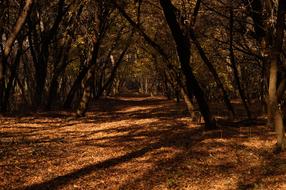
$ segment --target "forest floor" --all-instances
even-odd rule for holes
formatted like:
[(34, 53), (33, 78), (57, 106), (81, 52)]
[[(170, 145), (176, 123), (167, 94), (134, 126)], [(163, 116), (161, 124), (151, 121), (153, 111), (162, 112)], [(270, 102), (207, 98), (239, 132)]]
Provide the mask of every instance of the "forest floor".
[(124, 190), (151, 189), (196, 189), (200, 190), (231, 189), (286, 189), (286, 153), (273, 154), (272, 150), (275, 143), (275, 136), (272, 129), (268, 129), (264, 126), (251, 126), (251, 133), (249, 127), (223, 127), (222, 131), (204, 132), (203, 127), (196, 123), (191, 121), (183, 104), (177, 104), (159, 97), (148, 98), (136, 97), (123, 97), (119, 98), (99, 100), (83, 119), (72, 117), (70, 112), (53, 112), (14, 117), (0, 117), (0, 189), (25, 189), (29, 190), (48, 189), (120, 189)]

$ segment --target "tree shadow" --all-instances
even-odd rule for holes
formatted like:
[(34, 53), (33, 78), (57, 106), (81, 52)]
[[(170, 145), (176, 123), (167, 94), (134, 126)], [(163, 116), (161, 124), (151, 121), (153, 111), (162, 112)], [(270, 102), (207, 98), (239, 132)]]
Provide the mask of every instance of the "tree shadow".
[[(194, 145), (190, 137), (198, 133), (198, 129), (192, 130), (188, 130), (184, 129), (184, 130), (170, 136), (172, 129), (170, 129), (161, 133), (160, 138), (157, 142), (151, 143), (149, 145), (126, 154), (118, 157), (109, 159), (98, 163), (89, 165), (82, 168), (61, 176), (56, 177), (42, 183), (32, 185), (24, 188), (24, 189), (28, 190), (49, 189), (59, 189), (65, 185), (79, 178), (81, 178), (90, 174), (97, 171), (107, 169), (140, 157), (144, 155), (149, 152), (159, 149), (163, 147), (189, 147)], [(126, 139), (129, 135), (118, 137), (114, 139), (118, 144), (122, 143), (122, 139)], [(136, 134), (133, 136), (137, 136), (141, 134)]]
[[(286, 155), (285, 153), (275, 154), (270, 150), (265, 150), (259, 155), (263, 157), (260, 165), (254, 166), (249, 168), (249, 172), (242, 172), (240, 175), (237, 185), (237, 189), (241, 190), (256, 189), (282, 189), (286, 187), (285, 179), (286, 169)], [(254, 151), (258, 152), (258, 150)]]
[(132, 159), (142, 156), (149, 151), (156, 149), (160, 147), (161, 147), (160, 143), (155, 143), (141, 149), (122, 156), (115, 158), (110, 159), (99, 163), (90, 165), (62, 176), (59, 176), (55, 178), (45, 182), (39, 184), (35, 184), (31, 186), (30, 186), (23, 189), (30, 190), (51, 189), (57, 189), (64, 185), (69, 183), (69, 182), (79, 178), (87, 175), (98, 170), (106, 169), (119, 164), (123, 162), (126, 162)]
[[(23, 189), (62, 189), (82, 179), (86, 183), (85, 179), (95, 180), (110, 177), (107, 175), (100, 176), (101, 172), (110, 172), (120, 169), (122, 176), (133, 168), (120, 168), (121, 165), (133, 163), (141, 164), (140, 159), (145, 158), (144, 162), (152, 164), (152, 167), (141, 172), (140, 176), (129, 176), (128, 180), (120, 181), (119, 189), (143, 189), (151, 189), (165, 183), (169, 189), (184, 189), (183, 184), (192, 184), (191, 177), (204, 182), (214, 180), (212, 174), (227, 176), (236, 171), (237, 175), (246, 174), (238, 170), (238, 163), (224, 160), (229, 150), (243, 150), (247, 152), (254, 151), (244, 146), (233, 145), (245, 142), (249, 139), (247, 130), (239, 131), (239, 127), (228, 127), (227, 125), (222, 127), (223, 133), (222, 137), (216, 131), (204, 135), (202, 127), (190, 127), (184, 111), (185, 107), (174, 102), (166, 102), (162, 100), (149, 100), (145, 101), (138, 99), (123, 99), (116, 102), (102, 111), (100, 106), (95, 106), (91, 112), (85, 118), (74, 118), (67, 120), (63, 119), (63, 123), (58, 125), (57, 121), (50, 122), (46, 121), (40, 121), (35, 118), (31, 120), (27, 119), (26, 122), (38, 122), (38, 127), (24, 126), (25, 131), (18, 132), (8, 131), (1, 131), (0, 137), (14, 138), (15, 143), (0, 145), (11, 148), (10, 153), (19, 148), (26, 145), (38, 154), (34, 157), (39, 158), (35, 164), (43, 164), (43, 159), (56, 160), (66, 162), (70, 161), (68, 157), (73, 156), (75, 160), (82, 154), (86, 147), (91, 147), (95, 150), (102, 148), (106, 150), (122, 150), (119, 154), (94, 162), (89, 162), (85, 165), (76, 167), (72, 170), (68, 169), (63, 172), (56, 171), (53, 176), (45, 175), (45, 181), (38, 181), (31, 185), (23, 186), (24, 182), (19, 185)], [(257, 131), (253, 129), (251, 138), (260, 136), (263, 131), (256, 127)], [(237, 185), (238, 189), (248, 185), (242, 177)], [(47, 132), (57, 134), (54, 136), (41, 136)], [(172, 152), (171, 157), (164, 157), (167, 150)], [(84, 128), (83, 124), (91, 124), (95, 127)], [(126, 124), (118, 125), (118, 121), (126, 120)], [(29, 139), (30, 135), (37, 135), (37, 139)], [(112, 125), (101, 129), (100, 124)], [(223, 156), (215, 159), (215, 152)], [(76, 124), (81, 130), (73, 129)], [(97, 104), (105, 106), (106, 101)], [(24, 163), (26, 157), (22, 154)], [(69, 148), (72, 148), (74, 152), (70, 152)], [(145, 109), (136, 109), (143, 106)], [(228, 150), (220, 150), (224, 147)], [(102, 179), (109, 183), (108, 179)], [(34, 167), (36, 172), (38, 167)]]

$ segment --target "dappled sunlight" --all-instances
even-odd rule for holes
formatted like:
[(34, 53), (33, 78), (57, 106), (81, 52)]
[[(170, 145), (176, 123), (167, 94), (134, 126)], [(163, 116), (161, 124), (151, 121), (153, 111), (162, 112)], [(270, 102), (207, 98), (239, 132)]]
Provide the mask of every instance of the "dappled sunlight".
[(217, 1), (139, 0), (119, 1), (107, 0), (53, 0), (47, 1), (25, 0), (0, 0), (0, 119), (0, 190), (99, 190), (103, 189), (116, 190), (257, 190), (286, 189), (286, 59), (285, 32), (286, 0), (272, 1), (253, 0), (235, 1), (221, 0)]
[[(161, 122), (160, 118), (152, 117), (138, 118), (143, 110), (148, 113), (165, 106), (169, 106), (165, 102), (157, 106), (145, 106), (144, 103), (140, 106), (124, 106), (122, 113), (128, 114), (119, 120), (116, 120), (116, 115), (122, 111), (109, 112), (104, 115), (100, 115), (91, 113), (85, 118), (77, 120), (72, 118), (68, 119), (64, 119), (49, 117), (32, 117), (10, 118), (9, 121), (5, 120), (0, 120), (7, 127), (1, 129), (1, 142), (2, 153), (1, 166), (5, 168), (3, 176), (5, 176), (1, 184), (3, 187), (14, 181), (15, 188), (27, 186), (52, 179), (57, 176), (65, 175), (76, 170), (111, 159), (127, 155), (131, 152), (141, 148), (147, 146), (146, 150), (143, 148), (142, 157), (139, 150), (138, 160), (136, 155), (133, 163), (125, 163), (121, 166), (115, 166), (122, 171), (129, 171), (128, 167), (135, 168), (133, 172), (139, 175), (154, 167), (155, 158), (154, 154), (161, 159), (171, 159), (172, 155), (176, 155), (177, 151), (176, 147), (164, 148), (160, 148), (160, 142), (163, 134), (168, 135), (173, 127), (183, 127), (186, 123), (174, 120), (170, 123)], [(124, 178), (128, 179), (133, 177), (132, 171), (130, 172), (120, 172), (120, 182), (124, 183)], [(94, 181), (91, 185), (101, 184), (103, 179)], [(89, 177), (99, 178), (98, 175), (92, 172)], [(135, 117), (127, 118), (130, 113), (137, 114)], [(156, 152), (152, 152), (152, 149), (156, 150), (157, 148), (161, 151)], [(114, 176), (116, 183), (118, 183), (118, 177)], [(104, 120), (107, 115), (111, 119)], [(140, 162), (140, 168), (138, 168), (138, 161)], [(156, 147), (152, 148), (152, 142)], [(19, 182), (19, 176), (22, 176)]]
[[(1, 140), (0, 165), (4, 170), (0, 171), (0, 188), (8, 186), (14, 189), (24, 188), (29, 189), (234, 189), (248, 187), (256, 187), (261, 190), (270, 187), (282, 188), (284, 184), (282, 179), (285, 175), (286, 167), (285, 163), (286, 157), (278, 157), (273, 160), (274, 156), (271, 151), (274, 142), (274, 133), (262, 126), (253, 126), (251, 136), (247, 127), (223, 127), (218, 131), (204, 132), (204, 128), (200, 125), (191, 121), (190, 117), (184, 113), (185, 108), (184, 104), (177, 104), (172, 101), (151, 99), (141, 100), (124, 98), (124, 100), (112, 100), (117, 103), (112, 105), (109, 112), (104, 101), (99, 101), (93, 111), (89, 112), (87, 117), (81, 118), (70, 117), (68, 113), (64, 118), (56, 117), (33, 117), (29, 116), (18, 118), (0, 119), (4, 126), (0, 132)], [(95, 111), (105, 105), (105, 112)], [(278, 179), (275, 184), (270, 179)]]
[(118, 111), (116, 112), (119, 113), (125, 113), (137, 111), (142, 111), (151, 109), (158, 108), (158, 106), (154, 105), (155, 106), (140, 107), (133, 107)]

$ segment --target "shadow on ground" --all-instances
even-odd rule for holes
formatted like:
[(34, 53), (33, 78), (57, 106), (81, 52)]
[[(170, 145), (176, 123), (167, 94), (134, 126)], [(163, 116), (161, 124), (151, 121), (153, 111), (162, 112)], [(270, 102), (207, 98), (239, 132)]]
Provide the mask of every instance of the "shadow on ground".
[(153, 189), (276, 189), (284, 187), (286, 167), (285, 155), (273, 155), (270, 150), (275, 140), (269, 130), (262, 126), (253, 126), (251, 135), (247, 127), (241, 128), (225, 127), (220, 131), (204, 132), (202, 127), (191, 122), (184, 105), (158, 98), (139, 98), (125, 97), (117, 99), (99, 101), (91, 110), (86, 117), (77, 119), (64, 114), (54, 117), (47, 115), (16, 118), (5, 118), (0, 120), (3, 127), (0, 132), (0, 167), (4, 169), (0, 171), (0, 188), (7, 189)]

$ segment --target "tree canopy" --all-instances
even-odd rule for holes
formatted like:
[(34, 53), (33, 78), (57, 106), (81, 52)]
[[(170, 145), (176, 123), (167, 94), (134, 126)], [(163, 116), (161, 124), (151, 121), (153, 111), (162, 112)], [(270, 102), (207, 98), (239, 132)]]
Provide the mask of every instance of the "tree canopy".
[[(250, 107), (258, 104), (267, 116), (269, 126), (274, 126), (277, 134), (277, 150), (283, 150), (286, 146), (284, 122), (283, 123), (286, 79), (284, 40), (286, 2), (282, 0), (276, 1), (263, 1), (259, 0), (245, 1), (222, 0), (218, 1), (202, 0), (187, 1), (183, 0), (139, 0), (135, 1), (83, 0), (52, 0), (48, 2), (32, 0), (2, 0), (0, 7), (2, 13), (0, 22), (1, 48), (0, 77), (0, 110), (2, 114), (27, 110), (50, 110), (64, 108), (73, 108), (79, 116), (84, 116), (90, 104), (103, 96), (116, 96), (129, 91), (150, 95), (160, 95), (185, 101), (191, 114), (198, 109), (202, 115), (206, 129), (216, 129), (219, 124), (211, 104), (220, 102), (225, 105), (224, 116), (233, 120), (244, 117), (249, 120), (256, 119), (260, 113)], [(244, 115), (238, 114), (234, 103), (235, 99), (239, 101), (244, 109)]]

